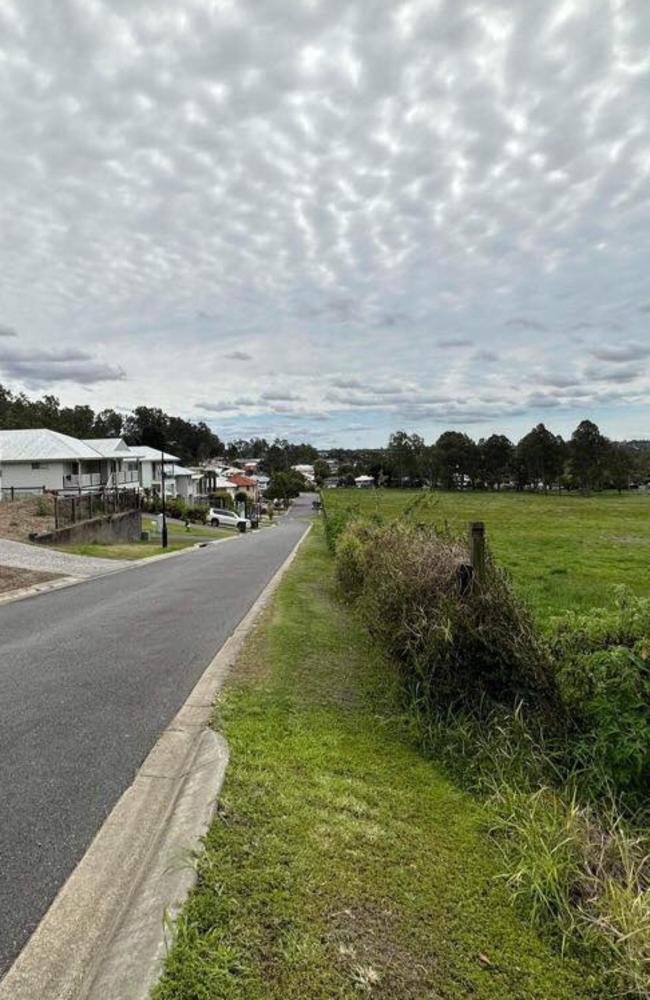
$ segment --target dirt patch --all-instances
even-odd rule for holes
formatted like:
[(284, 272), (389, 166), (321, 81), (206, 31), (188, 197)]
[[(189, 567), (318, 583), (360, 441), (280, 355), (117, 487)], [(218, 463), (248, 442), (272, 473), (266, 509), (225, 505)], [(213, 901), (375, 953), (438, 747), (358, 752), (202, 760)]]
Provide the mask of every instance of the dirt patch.
[(61, 578), (61, 574), (56, 574), (11, 567), (0, 566), (0, 594), (4, 595), (13, 591), (29, 587), (52, 580)]
[(328, 937), (335, 954), (335, 961), (360, 992), (388, 1000), (398, 997), (402, 1000), (422, 1000), (441, 996), (435, 989), (437, 960), (435, 954), (412, 953), (396, 932), (395, 915), (388, 900), (384, 909), (366, 903), (361, 907), (353, 903), (328, 915)]
[(27, 541), (31, 532), (41, 533), (54, 530), (55, 525), (54, 514), (54, 498), (50, 495), (35, 496), (15, 501), (4, 501), (0, 503), (0, 537), (20, 541)]

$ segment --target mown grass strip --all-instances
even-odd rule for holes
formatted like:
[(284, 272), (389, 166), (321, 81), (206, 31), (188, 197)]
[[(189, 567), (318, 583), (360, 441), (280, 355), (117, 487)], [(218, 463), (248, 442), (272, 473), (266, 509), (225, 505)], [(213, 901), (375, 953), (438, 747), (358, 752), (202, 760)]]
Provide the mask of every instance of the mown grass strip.
[(230, 741), (232, 758), (218, 814), (198, 863), (199, 882), (180, 919), (164, 975), (154, 992), (155, 1000), (327, 1000), (365, 995), (394, 1000), (458, 999), (470, 996), (487, 1000), (593, 998), (607, 996), (595, 967), (564, 958), (517, 914), (498, 875), (499, 860), (487, 833), (487, 813), (410, 746), (394, 718), (395, 686), (389, 667), (369, 647), (361, 629), (334, 598), (331, 562), (318, 529), (307, 541), (235, 669), (231, 683), (219, 702), (217, 723)]

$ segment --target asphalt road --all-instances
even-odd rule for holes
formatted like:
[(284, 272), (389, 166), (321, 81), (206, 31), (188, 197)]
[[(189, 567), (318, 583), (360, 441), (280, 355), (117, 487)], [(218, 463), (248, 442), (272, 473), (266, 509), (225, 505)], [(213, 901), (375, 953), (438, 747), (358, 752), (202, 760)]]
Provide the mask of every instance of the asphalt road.
[(157, 739), (188, 696), (203, 671), (305, 531), (311, 498), (302, 498), (291, 513), (275, 527), (147, 565), (141, 565), (0, 608), (0, 977), (16, 956)]

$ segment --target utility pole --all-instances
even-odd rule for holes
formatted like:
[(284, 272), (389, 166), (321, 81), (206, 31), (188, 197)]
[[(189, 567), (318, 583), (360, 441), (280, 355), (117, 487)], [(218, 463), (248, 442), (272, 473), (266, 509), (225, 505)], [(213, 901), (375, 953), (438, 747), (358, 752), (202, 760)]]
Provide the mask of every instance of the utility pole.
[(164, 452), (161, 448), (161, 491), (162, 511), (162, 529), (161, 536), (162, 548), (165, 549), (168, 547), (168, 537), (166, 517), (165, 486), (165, 459)]

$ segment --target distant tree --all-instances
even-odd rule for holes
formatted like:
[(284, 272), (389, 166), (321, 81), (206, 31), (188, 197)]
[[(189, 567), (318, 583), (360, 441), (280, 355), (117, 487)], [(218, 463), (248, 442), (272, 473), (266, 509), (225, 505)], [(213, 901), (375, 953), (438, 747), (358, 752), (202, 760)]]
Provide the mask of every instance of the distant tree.
[(517, 470), (520, 482), (535, 486), (541, 483), (545, 489), (558, 482), (562, 475), (566, 458), (566, 446), (561, 437), (550, 432), (541, 422), (518, 442), (516, 452)]
[(606, 457), (606, 477), (609, 484), (620, 493), (625, 489), (629, 488), (631, 478), (635, 470), (634, 452), (621, 443), (610, 443)]
[(94, 412), (90, 406), (86, 405), (76, 405), (78, 406), (62, 408), (59, 413), (58, 425), (61, 432), (82, 439), (93, 437), (93, 431), (95, 416)]
[(314, 464), (314, 476), (317, 484), (321, 484), (330, 476), (330, 468), (327, 462), (322, 459), (318, 459)]
[(283, 500), (297, 497), (304, 490), (308, 489), (308, 485), (303, 476), (294, 470), (286, 472), (277, 472), (272, 474), (268, 485), (265, 491), (265, 495), (267, 499), (272, 500), (279, 499)]
[(584, 491), (600, 488), (603, 483), (609, 450), (609, 440), (602, 435), (597, 425), (589, 420), (583, 420), (573, 433), (569, 446), (570, 462), (572, 474), (580, 488)]
[(464, 486), (464, 477), (468, 478), (473, 486), (478, 474), (479, 464), (479, 449), (475, 442), (466, 434), (455, 431), (447, 431), (440, 435), (435, 445), (435, 461), (438, 479), (447, 490)]
[(480, 466), (481, 475), (488, 486), (500, 488), (504, 481), (512, 474), (515, 449), (514, 444), (504, 435), (493, 434), (488, 438), (479, 440)]
[(106, 409), (96, 414), (93, 422), (92, 437), (103, 438), (120, 437), (122, 433), (123, 419), (121, 414), (112, 409)]
[(422, 459), (425, 447), (423, 439), (417, 434), (410, 435), (404, 431), (400, 430), (393, 433), (390, 437), (387, 449), (386, 463), (390, 470), (392, 479), (399, 485), (403, 485), (405, 480), (411, 481), (420, 478)]

